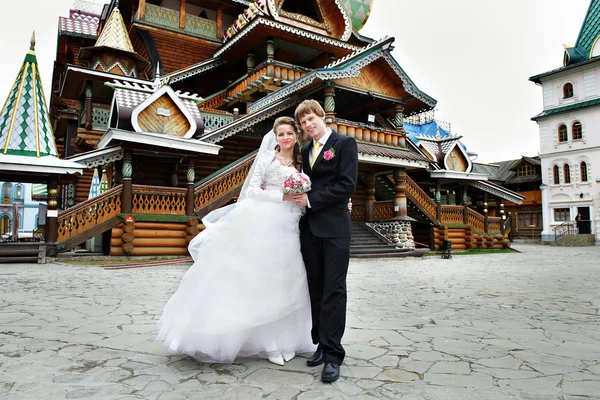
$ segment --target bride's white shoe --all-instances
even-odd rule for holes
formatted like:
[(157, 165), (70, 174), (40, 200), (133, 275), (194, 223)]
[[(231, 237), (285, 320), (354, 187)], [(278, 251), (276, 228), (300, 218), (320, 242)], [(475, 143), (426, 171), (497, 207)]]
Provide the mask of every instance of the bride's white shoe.
[(285, 362), (289, 362), (290, 361), (294, 358), (295, 358), (295, 352), (291, 352), (289, 353), (283, 354), (283, 359)]
[(273, 357), (269, 357), (268, 360), (272, 363), (280, 366), (284, 366), (284, 359), (280, 354), (279, 356)]

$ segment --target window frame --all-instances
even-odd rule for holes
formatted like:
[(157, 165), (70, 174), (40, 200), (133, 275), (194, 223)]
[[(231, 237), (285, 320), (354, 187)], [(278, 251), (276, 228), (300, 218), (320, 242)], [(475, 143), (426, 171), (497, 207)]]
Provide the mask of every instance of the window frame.
[[(574, 96), (574, 85), (570, 82), (568, 82), (563, 85), (563, 99), (573, 98)], [(567, 88), (571, 90), (568, 92), (567, 93)]]
[(560, 185), (560, 170), (558, 166), (558, 165), (555, 164), (553, 167), (553, 184), (556, 185)]
[(588, 171), (588, 167), (587, 162), (583, 161), (581, 161), (580, 164), (580, 181), (583, 182), (589, 182)]
[[(558, 131), (557, 138), (559, 143), (563, 143), (568, 141), (568, 129), (566, 125), (567, 124), (561, 123), (558, 127)], [(564, 128), (564, 139), (560, 137), (563, 132), (560, 131), (563, 130), (560, 128)]]
[(563, 180), (564, 184), (570, 184), (571, 182), (571, 176), (570, 165), (567, 163), (566, 162), (563, 166)]
[(570, 208), (566, 207), (562, 207), (560, 208), (553, 208), (553, 213), (554, 221), (557, 222), (563, 222), (570, 221)]
[(583, 132), (582, 125), (580, 121), (574, 121), (572, 124), (572, 140), (579, 140), (583, 139)]

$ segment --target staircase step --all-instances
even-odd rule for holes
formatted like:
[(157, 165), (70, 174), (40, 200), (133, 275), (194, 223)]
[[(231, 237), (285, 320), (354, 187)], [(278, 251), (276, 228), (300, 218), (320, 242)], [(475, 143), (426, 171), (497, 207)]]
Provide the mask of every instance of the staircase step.
[(0, 263), (38, 263), (39, 258), (36, 254), (35, 258), (34, 256), (26, 256), (4, 257), (0, 257)]

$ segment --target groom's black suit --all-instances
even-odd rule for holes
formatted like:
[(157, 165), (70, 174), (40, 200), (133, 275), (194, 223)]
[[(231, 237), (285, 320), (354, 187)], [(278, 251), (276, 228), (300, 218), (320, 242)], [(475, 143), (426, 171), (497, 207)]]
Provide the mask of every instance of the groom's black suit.
[[(319, 345), (318, 349), (323, 351), (323, 358), (325, 362), (335, 361), (341, 364), (345, 355), (341, 342), (345, 327), (346, 311), (346, 278), (348, 267), (351, 230), (351, 218), (348, 209), (349, 198), (355, 189), (358, 171), (358, 154), (356, 141), (352, 138), (340, 135), (333, 131), (320, 152), (312, 168), (309, 161), (309, 156), (313, 146), (312, 140), (302, 147), (303, 171), (311, 178), (311, 190), (307, 193), (309, 205), (305, 214), (300, 221), (302, 255), (306, 266), (312, 313), (312, 338), (314, 343)], [(324, 154), (332, 148), (336, 155), (330, 160), (324, 159)]]

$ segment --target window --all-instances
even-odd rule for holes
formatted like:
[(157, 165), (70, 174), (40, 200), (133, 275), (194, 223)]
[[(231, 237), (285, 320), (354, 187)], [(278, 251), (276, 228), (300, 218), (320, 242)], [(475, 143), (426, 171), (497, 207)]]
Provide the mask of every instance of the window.
[(582, 139), (582, 126), (580, 122), (579, 121), (575, 121), (572, 126), (572, 139), (575, 140)]
[(573, 97), (573, 85), (570, 83), (566, 83), (563, 87), (563, 98), (569, 98)]
[(523, 213), (518, 213), (518, 227), (521, 229), (542, 228), (542, 212), (525, 212)]
[(525, 163), (518, 168), (517, 175), (520, 176), (533, 176), (536, 174), (535, 167), (534, 165), (527, 163)]
[(588, 180), (588, 174), (587, 163), (583, 161), (580, 164), (580, 178), (581, 182), (587, 182)]
[(15, 189), (15, 200), (18, 201), (23, 201), (23, 186), (21, 185), (17, 185)]
[(560, 183), (559, 168), (556, 164), (553, 168), (553, 181), (555, 185), (561, 184)]
[(554, 220), (557, 221), (566, 221), (570, 220), (570, 212), (569, 208), (558, 208), (554, 209)]
[(571, 183), (570, 174), (570, 168), (568, 164), (564, 164), (563, 168), (564, 178), (564, 182), (565, 184), (569, 184)]
[(2, 204), (11, 204), (12, 190), (12, 184), (10, 183), (4, 183), (2, 187)]
[(7, 234), (12, 231), (11, 230), (11, 224), (10, 217), (6, 214), (1, 217), (0, 218), (0, 236)]
[(565, 142), (568, 140), (567, 129), (566, 125), (562, 124), (561, 124), (558, 129), (558, 141), (561, 142)]

